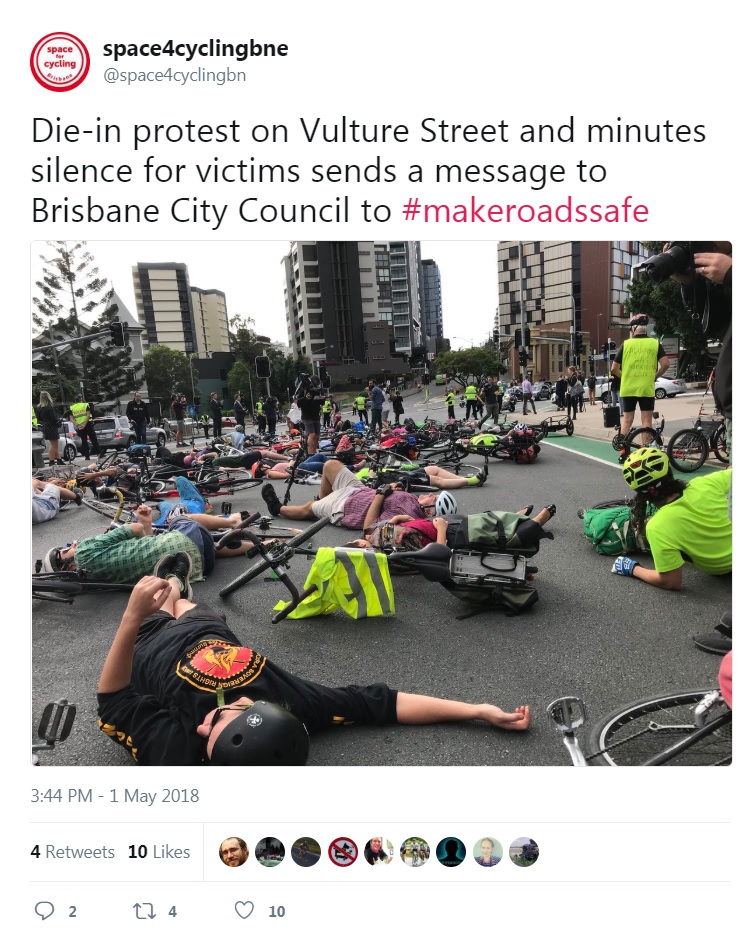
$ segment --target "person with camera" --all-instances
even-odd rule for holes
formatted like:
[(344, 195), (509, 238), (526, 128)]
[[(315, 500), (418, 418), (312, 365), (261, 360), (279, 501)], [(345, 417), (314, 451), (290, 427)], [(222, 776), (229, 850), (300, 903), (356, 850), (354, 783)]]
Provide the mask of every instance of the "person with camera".
[[(630, 431), (634, 420), (636, 407), (640, 407), (642, 427), (651, 428), (655, 397), (655, 380), (664, 374), (670, 366), (668, 355), (658, 339), (647, 335), (648, 315), (636, 312), (630, 319), (630, 337), (618, 349), (611, 367), (612, 374), (620, 376), (620, 395), (622, 410), (620, 433), (623, 437)], [(623, 464), (628, 454), (628, 449), (622, 446), (618, 461)]]
[[(722, 338), (722, 344), (714, 372), (713, 394), (716, 406), (725, 419), (727, 438), (727, 449), (731, 462), (732, 436), (732, 246), (728, 241), (687, 243), (677, 242), (664, 244), (662, 255), (649, 259), (649, 264), (654, 262), (654, 268), (647, 273), (654, 283), (665, 281), (668, 262), (664, 262), (665, 257), (671, 260), (672, 279), (680, 283), (684, 303), (694, 317), (698, 317), (703, 331)], [(656, 259), (661, 259), (657, 272)]]

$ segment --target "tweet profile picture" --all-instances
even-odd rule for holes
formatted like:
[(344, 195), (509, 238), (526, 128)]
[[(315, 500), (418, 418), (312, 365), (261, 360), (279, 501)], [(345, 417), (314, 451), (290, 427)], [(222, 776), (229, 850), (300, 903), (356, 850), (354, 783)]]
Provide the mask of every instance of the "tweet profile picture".
[(466, 847), (462, 840), (456, 837), (447, 837), (438, 844), (435, 852), (438, 862), (445, 867), (452, 868), (459, 866), (466, 859)]
[(292, 846), (292, 860), (299, 866), (308, 868), (317, 864), (321, 857), (321, 847), (317, 840), (310, 837), (301, 837), (294, 842)]
[(373, 866), (381, 866), (388, 865), (392, 860), (394, 856), (394, 851), (393, 844), (386, 838), (380, 836), (376, 836), (371, 838), (364, 848), (363, 854), (364, 858), (368, 865)]
[(488, 868), (498, 865), (502, 857), (502, 844), (495, 838), (487, 836), (482, 838), (474, 845), (474, 858), (477, 864), (483, 867)]
[(255, 848), (255, 857), (260, 864), (266, 867), (274, 867), (279, 865), (285, 858), (285, 848), (282, 842), (276, 838), (272, 837), (265, 837), (258, 842)]
[(515, 865), (523, 868), (532, 866), (538, 860), (539, 854), (539, 847), (535, 840), (527, 837), (521, 837), (513, 841), (509, 849), (509, 855), (511, 860)]
[(405, 864), (412, 868), (416, 868), (421, 866), (428, 861), (431, 851), (428, 843), (423, 838), (417, 837), (410, 837), (402, 843), (400, 851), (400, 857)]
[(44, 36), (34, 45), (30, 57), (30, 67), (35, 80), (45, 89), (56, 92), (69, 91), (79, 86), (87, 76), (90, 66), (90, 58), (88, 50), (84, 43), (74, 35), (66, 32), (54, 32)]
[(249, 852), (247, 844), (242, 838), (235, 836), (231, 836), (222, 841), (219, 848), (219, 856), (224, 865), (230, 868), (237, 868), (243, 865), (247, 860), (249, 856)]

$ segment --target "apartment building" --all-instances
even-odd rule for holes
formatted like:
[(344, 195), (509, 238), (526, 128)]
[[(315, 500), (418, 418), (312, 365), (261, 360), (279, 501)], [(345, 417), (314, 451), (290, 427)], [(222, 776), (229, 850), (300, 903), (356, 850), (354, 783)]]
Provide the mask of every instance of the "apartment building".
[(516, 329), (529, 330), (531, 338), (529, 350), (532, 358), (528, 365), (536, 378), (548, 378), (564, 370), (571, 361), (571, 339), (574, 332), (581, 334), (583, 351), (579, 363), (583, 366), (592, 350), (600, 351), (602, 344), (610, 339), (619, 344), (627, 335), (628, 317), (624, 310), (633, 269), (650, 254), (638, 241), (622, 241), (542, 242), (498, 242), (498, 274), (499, 292), (498, 325), (502, 345), (507, 340), (509, 361), (512, 375), (519, 372), (514, 340)]

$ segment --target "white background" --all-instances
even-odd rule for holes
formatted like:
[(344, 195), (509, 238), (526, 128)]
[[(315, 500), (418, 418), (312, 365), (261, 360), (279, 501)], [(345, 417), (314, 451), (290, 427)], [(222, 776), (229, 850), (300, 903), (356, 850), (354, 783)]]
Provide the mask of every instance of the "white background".
[[(4, 156), (6, 299), (4, 331), (5, 413), (9, 432), (26, 412), (28, 392), (29, 242), (41, 239), (211, 239), (209, 228), (164, 222), (153, 226), (31, 225), (31, 197), (81, 196), (75, 188), (46, 190), (28, 185), (28, 166), (39, 160), (40, 148), (30, 143), (32, 116), (60, 117), (87, 127), (98, 116), (117, 122), (295, 122), (300, 115), (410, 124), (430, 114), (461, 123), (560, 123), (573, 114), (577, 125), (611, 122), (705, 124), (707, 141), (699, 145), (492, 145), (379, 147), (381, 157), (391, 162), (560, 163), (573, 167), (578, 159), (605, 164), (610, 175), (604, 185), (560, 185), (536, 194), (523, 187), (462, 186), (443, 190), (444, 199), (531, 202), (571, 193), (576, 202), (619, 202), (627, 194), (651, 208), (646, 225), (423, 226), (401, 224), (395, 215), (389, 226), (254, 226), (227, 222), (217, 234), (221, 239), (358, 238), (489, 239), (732, 239), (737, 259), (736, 330), (738, 369), (749, 337), (746, 291), (749, 247), (748, 131), (746, 25), (740, 4), (620, 5), (581, 3), (413, 5), (388, 1), (373, 5), (335, 3), (267, 5), (130, 3), (125, 7), (39, 3), (23, 9), (6, 41), (6, 144)], [(280, 772), (156, 769), (33, 769), (28, 766), (28, 696), (34, 661), (26, 580), (29, 562), (27, 505), (7, 493), (5, 553), (6, 658), (5, 751), (6, 846), (26, 878), (29, 843), (24, 821), (102, 820), (101, 811), (68, 805), (31, 811), (29, 787), (199, 786), (205, 797), (191, 819), (358, 821), (438, 821), (539, 821), (536, 838), (545, 847), (549, 822), (575, 821), (610, 838), (609, 822), (727, 822), (737, 834), (749, 819), (743, 796), (750, 755), (749, 736), (737, 733), (734, 767), (720, 770), (578, 771), (568, 768), (418, 769), (314, 769)], [(378, 898), (398, 915), (417, 914), (430, 926), (458, 926), (478, 915), (535, 913), (536, 923), (567, 937), (602, 937), (607, 916), (610, 936), (625, 937), (649, 916), (672, 938), (691, 925), (702, 929), (712, 903), (691, 904), (705, 889), (693, 886), (609, 892), (566, 883), (504, 893), (475, 890), (448, 896), (441, 888), (418, 895), (400, 889)], [(234, 41), (288, 42), (290, 53), (286, 59), (201, 62), (203, 68), (242, 68), (250, 79), (245, 85), (104, 85), (103, 42), (202, 41), (212, 36)], [(78, 90), (63, 94), (47, 93), (29, 74), (28, 55), (37, 38), (55, 29), (65, 29), (84, 39), (93, 58), (90, 76)], [(368, 162), (369, 148), (330, 145), (257, 155), (277, 162)], [(323, 894), (364, 931), (378, 897), (360, 891)], [(397, 206), (420, 191), (413, 184), (355, 187), (358, 197)], [(749, 715), (745, 633), (738, 626), (738, 715)], [(298, 183), (291, 191), (266, 189), (265, 201), (302, 202), (316, 199), (322, 189)], [(150, 191), (135, 186), (106, 188), (108, 202), (150, 201)], [(605, 875), (576, 856), (559, 878), (582, 880)], [(746, 413), (739, 411), (734, 450), (738, 467), (747, 467)], [(742, 886), (732, 895), (714, 893), (716, 917), (734, 919)], [(104, 819), (145, 822), (175, 819), (160, 809), (123, 816), (120, 808)], [(696, 880), (717, 879), (717, 864), (698, 846)], [(126, 60), (120, 68), (188, 68), (176, 60)], [(103, 159), (102, 149), (82, 143), (64, 152), (76, 161)], [(166, 160), (189, 162), (185, 144), (149, 149)], [(569, 905), (577, 894), (586, 912), (591, 898), (603, 917), (581, 921)], [(49, 932), (52, 919), (43, 924), (28, 909), (24, 931)], [(236, 200), (236, 187), (213, 187), (210, 200)], [(661, 594), (656, 595), (657, 649), (646, 654), (661, 657)], [(81, 624), (82, 661), (94, 680), (100, 666), (85, 664), (86, 623)], [(215, 154), (213, 145), (197, 145), (190, 158)], [(676, 862), (669, 847), (666, 878), (672, 879)], [(632, 612), (614, 611), (610, 616), (629, 623)], [(124, 150), (109, 159), (139, 161)], [(746, 561), (750, 551), (739, 545), (735, 556)], [(177, 186), (175, 196), (198, 191)]]

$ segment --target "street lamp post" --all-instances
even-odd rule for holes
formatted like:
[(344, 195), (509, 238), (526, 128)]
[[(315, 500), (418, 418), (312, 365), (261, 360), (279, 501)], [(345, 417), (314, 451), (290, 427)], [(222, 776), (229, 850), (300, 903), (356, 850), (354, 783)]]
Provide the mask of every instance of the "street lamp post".
[(193, 358), (197, 355), (195, 352), (187, 353), (189, 364), (189, 370), (190, 374), (192, 395), (191, 406), (193, 410), (193, 415), (191, 415), (191, 437), (190, 441), (192, 448), (195, 444), (194, 435), (194, 429), (196, 416), (195, 389), (193, 370)]

